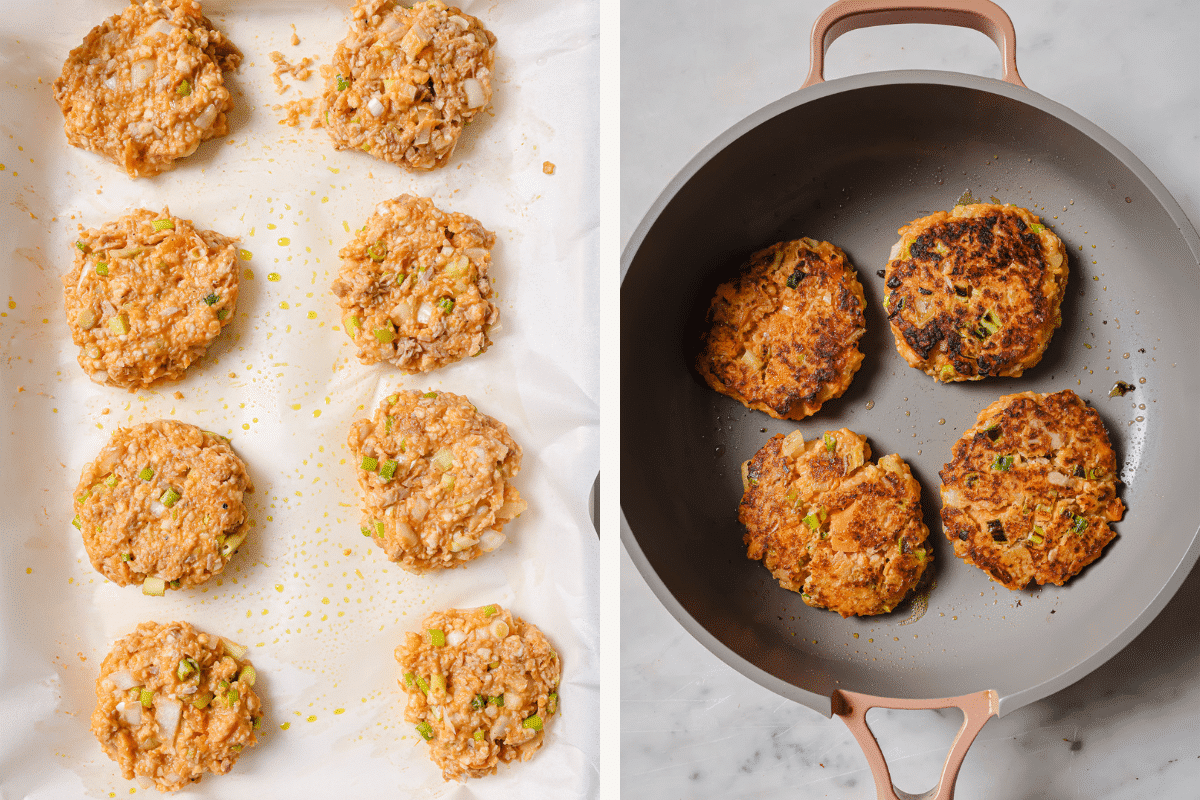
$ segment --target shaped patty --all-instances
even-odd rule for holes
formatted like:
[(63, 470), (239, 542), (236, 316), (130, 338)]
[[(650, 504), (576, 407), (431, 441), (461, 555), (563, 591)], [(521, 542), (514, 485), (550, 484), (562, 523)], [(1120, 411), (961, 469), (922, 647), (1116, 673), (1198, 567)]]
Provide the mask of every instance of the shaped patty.
[(822, 439), (805, 442), (799, 431), (772, 437), (742, 468), (744, 492), (739, 508), (739, 520), (746, 528), (747, 558), (761, 559), (783, 588), (798, 592), (807, 605), (833, 610), (844, 616), (889, 613), (914, 587), (933, 556), (924, 544), (928, 534), (920, 505), (920, 487), (906, 463), (896, 455), (885, 456), (870, 464), (871, 450), (864, 437), (846, 429), (826, 432)]
[(958, 556), (988, 573), (993, 579), (1011, 589), (1022, 589), (1032, 581), (1061, 585), (1101, 555), (1101, 551), (1116, 535), (1108, 523), (1121, 520), (1125, 505), (1116, 497), (1117, 463), (1105, 426), (1097, 413), (1067, 389), (1054, 394), (1021, 393), (1000, 398), (980, 412), (976, 423), (954, 446), (951, 461), (940, 471), (943, 527)]
[(884, 303), (900, 354), (912, 365), (942, 382), (976, 380), (991, 376), (1015, 377), (1039, 362), (1061, 320), (1060, 308), (1069, 272), (1062, 241), (1030, 212), (1012, 205), (976, 204), (957, 207), (915, 220), (899, 230), (902, 239), (893, 247), (885, 274), (887, 291)]
[(695, 366), (712, 389), (780, 419), (802, 419), (818, 411), (824, 402), (845, 392), (863, 359), (856, 343), (865, 331), (864, 292), (845, 253), (830, 243), (806, 239), (778, 243), (754, 254), (735, 280), (719, 286), (707, 312), (708, 328)]

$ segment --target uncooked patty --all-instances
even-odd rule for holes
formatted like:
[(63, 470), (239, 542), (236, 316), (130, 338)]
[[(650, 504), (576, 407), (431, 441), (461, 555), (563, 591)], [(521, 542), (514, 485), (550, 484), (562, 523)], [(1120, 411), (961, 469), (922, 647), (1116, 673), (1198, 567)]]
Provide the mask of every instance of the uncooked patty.
[(488, 276), (495, 236), (474, 219), (463, 214), (442, 212), (429, 199), (404, 195), (380, 203), (351, 241), (340, 251), (341, 269), (331, 288), (342, 311), (344, 329), (357, 345), (359, 360), (366, 365), (386, 360), (410, 374), (433, 370), (469, 356), (479, 355), (491, 345), (487, 332), (499, 319), (499, 309), (491, 302), (492, 288)]
[(172, 167), (175, 160), (194, 152), (202, 141), (228, 133), (226, 114), (232, 106), (228, 90), (223, 85), (223, 71), (236, 69), (243, 56), (203, 15), (199, 3), (189, 0), (149, 0), (141, 4), (133, 0), (127, 8), (93, 29), (80, 46), (71, 51), (53, 88), (65, 119), (65, 131), (70, 144), (105, 156), (134, 177), (155, 175)]
[(876, 465), (870, 462), (871, 450), (864, 437), (846, 429), (826, 432), (822, 438), (806, 442), (799, 431), (772, 437), (742, 468), (744, 492), (739, 508), (739, 521), (748, 529), (744, 537), (749, 559), (761, 559), (783, 588), (798, 592), (807, 605), (836, 611), (844, 617), (888, 613), (913, 589), (933, 556), (924, 543), (928, 535), (920, 505), (920, 487), (906, 463), (897, 455), (883, 456)]
[(74, 495), (75, 520), (94, 568), (117, 585), (142, 585), (146, 594), (161, 594), (164, 588), (199, 585), (221, 571), (248, 533), (243, 493), (253, 489), (244, 465), (223, 437), (183, 422), (161, 420), (118, 430), (93, 461), (84, 468)]
[(1124, 504), (1116, 497), (1117, 463), (1106, 429), (1099, 415), (1070, 390), (1051, 394), (1024, 393), (1005, 396), (988, 406), (953, 448), (952, 459), (940, 472), (943, 526), (958, 555), (1010, 589), (1022, 589), (1032, 581), (1061, 585), (1101, 555), (1102, 549), (1117, 535), (1108, 525), (1123, 518)]
[(830, 243), (806, 239), (778, 243), (753, 255), (734, 281), (719, 285), (707, 314), (708, 327), (695, 365), (711, 388), (779, 419), (801, 419), (818, 411), (824, 402), (845, 392), (863, 358), (856, 343), (865, 331), (864, 292), (845, 253)]
[(1039, 362), (1061, 320), (1060, 307), (1067, 281), (1068, 269), (1063, 242), (1031, 212), (1011, 205), (976, 204), (957, 207), (915, 220), (899, 230), (902, 239), (893, 247), (886, 271), (886, 294), (884, 303), (900, 354), (912, 365), (942, 382), (976, 380), (991, 376), (1016, 377)]
[(201, 356), (235, 313), (239, 282), (235, 240), (212, 231), (196, 230), (190, 221), (174, 216), (165, 208), (160, 214), (139, 208), (100, 228), (82, 231), (73, 248), (75, 258), (72, 270), (63, 276), (65, 312), (74, 344), (79, 347), (78, 362), (95, 382), (132, 390), (147, 387), (158, 381), (180, 379), (192, 362)]
[(116, 761), (126, 779), (149, 778), (160, 791), (173, 791), (200, 780), (204, 773), (224, 774), (229, 771), (245, 748), (257, 744), (255, 731), (263, 714), (261, 704), (252, 688), (256, 680), (255, 669), (245, 657), (246, 647), (199, 631), (186, 622), (159, 623), (145, 622), (116, 643), (104, 659), (95, 686), (97, 706), (91, 717), (91, 729), (109, 757)]
[(332, 69), (322, 101), (322, 118), (336, 149), (361, 149), (374, 156), (410, 169), (432, 169), (448, 162), (462, 130), (488, 104), (492, 92), (493, 48), (497, 39), (476, 18), (437, 0), (416, 3), (409, 8), (389, 0), (360, 0), (353, 6), (350, 33), (335, 49)]
[(422, 621), (422, 631), (405, 633), (405, 642), (394, 651), (402, 673), (400, 684), (408, 697), (404, 719), (417, 725), (417, 733), (429, 743), (429, 753), (447, 780), (483, 777), (496, 772), (498, 762), (528, 761), (543, 744), (545, 730), (558, 711), (558, 689), (562, 665), (554, 649), (536, 626), (512, 615), (498, 604), (474, 609), (452, 609), (431, 614)]
[(353, 424), (348, 439), (363, 496), (362, 533), (384, 549), (389, 558), (411, 572), (458, 567), (505, 542), (504, 525), (527, 508), (511, 481), (520, 470), (521, 451), (504, 424), (478, 411), (466, 398), (446, 392), (401, 391), (384, 399), (372, 419), (360, 419)]

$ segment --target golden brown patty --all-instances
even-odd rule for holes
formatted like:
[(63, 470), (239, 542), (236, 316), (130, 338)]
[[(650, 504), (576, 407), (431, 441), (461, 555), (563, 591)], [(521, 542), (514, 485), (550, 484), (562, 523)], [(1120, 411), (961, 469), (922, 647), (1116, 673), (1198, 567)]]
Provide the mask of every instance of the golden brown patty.
[(91, 729), (109, 757), (118, 763), (125, 778), (149, 778), (159, 791), (174, 791), (201, 779), (204, 773), (226, 774), (246, 747), (254, 746), (263, 706), (252, 688), (256, 680), (255, 668), (245, 657), (247, 648), (199, 631), (184, 621), (165, 624), (146, 622), (114, 644), (112, 651), (104, 658), (95, 687), (97, 706), (91, 717)]
[(1116, 459), (1100, 416), (1070, 390), (1051, 394), (1022, 393), (1003, 397), (980, 412), (976, 423), (954, 446), (951, 461), (940, 471), (943, 527), (958, 556), (989, 573), (995, 580), (1014, 590), (1023, 588), (1031, 581), (1061, 585), (1093, 561), (1115, 536), (1108, 523), (1121, 520), (1125, 506), (1116, 496)]
[(774, 437), (742, 468), (744, 491), (738, 518), (747, 529), (744, 539), (750, 559), (761, 559), (783, 588), (799, 592), (807, 605), (836, 611), (843, 616), (889, 613), (917, 583), (933, 554), (922, 545), (928, 535), (920, 505), (920, 487), (906, 463), (896, 455), (882, 456), (876, 465), (869, 462), (871, 451), (864, 436), (843, 429), (825, 433), (823, 438), (805, 443), (799, 431)]
[(913, 221), (899, 230), (901, 238), (892, 251), (886, 273), (887, 291), (884, 302), (899, 351), (909, 364), (942, 381), (976, 380), (989, 376), (1016, 377), (1039, 361), (1061, 320), (1060, 307), (1069, 273), (1063, 243), (1029, 211), (1010, 205), (975, 204), (962, 206)]
[(707, 312), (708, 327), (695, 365), (712, 389), (780, 419), (802, 419), (818, 411), (825, 401), (843, 394), (863, 359), (856, 342), (865, 331), (864, 292), (845, 253), (830, 243), (804, 239), (776, 244), (753, 255), (736, 280), (719, 286)]

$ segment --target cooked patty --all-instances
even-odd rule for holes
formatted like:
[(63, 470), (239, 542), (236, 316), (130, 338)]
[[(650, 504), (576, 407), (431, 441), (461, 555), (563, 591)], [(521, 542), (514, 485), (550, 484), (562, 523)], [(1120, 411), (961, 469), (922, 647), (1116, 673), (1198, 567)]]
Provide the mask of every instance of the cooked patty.
[(161, 380), (178, 380), (233, 318), (238, 295), (239, 281), (235, 240), (212, 231), (195, 229), (191, 221), (171, 215), (166, 208), (160, 213), (138, 208), (98, 229), (84, 230), (74, 245), (74, 267), (63, 276), (65, 312), (75, 346), (80, 348), (77, 361), (93, 381), (131, 390), (145, 388)]
[(394, 653), (402, 672), (401, 687), (408, 696), (404, 719), (415, 724), (417, 732), (429, 745), (429, 755), (442, 770), (445, 780), (483, 777), (496, 772), (497, 763), (529, 760), (543, 744), (545, 730), (557, 713), (561, 660), (540, 630), (496, 604), (473, 609), (453, 609), (432, 613), (423, 620), (421, 632), (408, 632)]
[(448, 162), (463, 128), (488, 105), (492, 92), (495, 37), (477, 18), (436, 0), (427, 0), (407, 6), (390, 0), (358, 0), (353, 7), (350, 34), (337, 46), (322, 103), (322, 118), (336, 149), (357, 149), (409, 169), (432, 169)]
[(75, 520), (94, 568), (117, 585), (142, 585), (144, 594), (162, 594), (165, 589), (199, 585), (221, 571), (247, 535), (244, 493), (253, 489), (244, 464), (222, 436), (176, 420), (161, 420), (118, 430), (92, 463), (84, 469), (74, 496)]
[(863, 288), (844, 252), (832, 244), (808, 239), (777, 243), (753, 255), (735, 280), (719, 285), (708, 310), (706, 331), (696, 365), (699, 372), (712, 389), (780, 419), (802, 419), (818, 411), (824, 402), (845, 392), (863, 358), (856, 343), (865, 331)]
[(899, 455), (885, 455), (875, 464), (870, 462), (871, 450), (864, 437), (846, 429), (826, 432), (822, 439), (805, 442), (799, 431), (772, 437), (742, 469), (744, 490), (738, 517), (747, 530), (744, 539), (750, 559), (761, 559), (783, 588), (798, 592), (807, 605), (833, 610), (844, 616), (889, 613), (914, 588), (933, 556), (924, 543), (928, 535), (920, 504), (920, 487)]
[(980, 412), (976, 424), (953, 446), (952, 460), (941, 469), (942, 525), (957, 554), (1012, 590), (1022, 589), (1032, 581), (1061, 585), (1101, 555), (1101, 551), (1116, 535), (1108, 523), (1121, 520), (1125, 505), (1116, 497), (1117, 463), (1106, 429), (1099, 415), (1070, 390), (1051, 394), (1023, 393), (1002, 397)]
[(1039, 362), (1061, 320), (1060, 308), (1069, 272), (1062, 241), (1030, 212), (1012, 205), (974, 204), (920, 218), (899, 229), (901, 240), (893, 247), (886, 271), (885, 308), (901, 355), (913, 366), (943, 382), (975, 380), (991, 376), (1015, 377)]
[(145, 622), (116, 643), (104, 659), (95, 686), (97, 706), (91, 717), (91, 729), (109, 757), (118, 763), (125, 779), (148, 778), (159, 791), (174, 791), (201, 779), (204, 773), (226, 774), (246, 748), (257, 744), (255, 731), (263, 714), (260, 701), (253, 689), (257, 676), (253, 666), (245, 657), (246, 647), (199, 631), (186, 622), (159, 623)]
[(223, 71), (236, 69), (243, 55), (204, 17), (199, 3), (194, 0), (132, 0), (125, 10), (92, 29), (80, 46), (71, 51), (54, 86), (54, 95), (62, 110), (69, 144), (104, 155), (133, 177), (151, 176), (172, 168), (174, 160), (194, 153), (201, 142), (228, 133), (226, 114), (232, 107), (229, 91), (223, 85)]
[(502, 423), (478, 411), (467, 398), (446, 392), (401, 391), (384, 399), (372, 419), (360, 419), (353, 424), (348, 439), (363, 496), (361, 531), (386, 551), (388, 558), (410, 572), (457, 567), (500, 546), (506, 538), (502, 528), (528, 506), (511, 482), (521, 468), (521, 450)]

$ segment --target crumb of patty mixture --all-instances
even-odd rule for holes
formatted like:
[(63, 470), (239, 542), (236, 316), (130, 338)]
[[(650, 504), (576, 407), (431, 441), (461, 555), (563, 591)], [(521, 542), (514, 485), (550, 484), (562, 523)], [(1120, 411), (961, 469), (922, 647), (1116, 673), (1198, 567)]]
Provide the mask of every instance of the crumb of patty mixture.
[(543, 173), (549, 175), (554, 174), (556, 168), (555, 164), (549, 161), (545, 161), (542, 166)]
[(278, 51), (271, 51), (269, 56), (275, 67), (271, 75), (277, 94), (283, 94), (291, 87), (282, 81), (281, 75), (289, 75), (297, 81), (307, 81), (312, 74), (311, 66), (315, 57), (303, 57), (299, 62), (294, 64), (288, 61), (284, 55)]

